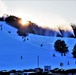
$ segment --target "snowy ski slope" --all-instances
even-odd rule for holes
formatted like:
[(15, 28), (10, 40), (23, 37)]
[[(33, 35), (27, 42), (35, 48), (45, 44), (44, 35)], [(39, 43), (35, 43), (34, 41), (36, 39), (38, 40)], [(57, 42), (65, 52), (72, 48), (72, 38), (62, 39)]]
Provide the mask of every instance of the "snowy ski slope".
[[(17, 30), (16, 29), (10, 26), (4, 22), (0, 22), (0, 25), (2, 25), (2, 30), (0, 30), (0, 70), (5, 70), (3, 69), (8, 70), (15, 69), (19, 70), (20, 69), (25, 69), (36, 68), (38, 67), (38, 63), (37, 59), (38, 59), (37, 57), (39, 56), (39, 67), (44, 68), (44, 66), (51, 66), (52, 70), (53, 68), (64, 68), (62, 69), (75, 68), (76, 66), (75, 62), (76, 60), (76, 59), (73, 58), (71, 52), (73, 47), (76, 42), (76, 39), (72, 38), (66, 38), (56, 37), (40, 36), (32, 34), (28, 34), (30, 35), (26, 37), (24, 42), (22, 38), (22, 37), (17, 35), (16, 31), (17, 33)], [(70, 50), (67, 54), (66, 56), (61, 56), (61, 54), (55, 51), (54, 48), (54, 42), (58, 39), (60, 39), (65, 40), (65, 41), (69, 47), (69, 51)], [(61, 67), (60, 66), (60, 62), (64, 63), (65, 64)], [(68, 60), (70, 63), (70, 65), (67, 65)], [(53, 57), (53, 54), (57, 55), (55, 56), (57, 57)], [(11, 33), (8, 33), (8, 31), (11, 31)], [(41, 44), (43, 44), (42, 48), (41, 45)], [(20, 58), (22, 55), (22, 59)], [(28, 37), (28, 41), (27, 39)]]

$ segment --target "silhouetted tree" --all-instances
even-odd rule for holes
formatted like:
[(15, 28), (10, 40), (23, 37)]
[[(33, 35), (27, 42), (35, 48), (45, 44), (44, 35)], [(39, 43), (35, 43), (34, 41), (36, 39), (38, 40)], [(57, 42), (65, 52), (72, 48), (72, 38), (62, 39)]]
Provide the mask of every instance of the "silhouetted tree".
[(67, 53), (69, 51), (68, 48), (68, 47), (65, 43), (65, 41), (61, 40), (57, 40), (54, 44), (54, 46), (55, 50), (61, 53)]
[(25, 37), (29, 35), (27, 33), (23, 33), (18, 30), (17, 33), (19, 36), (24, 36)]
[(0, 21), (4, 21), (2, 16), (1, 18), (0, 16)]
[(74, 58), (76, 58), (76, 44), (75, 44), (73, 49), (72, 52)]

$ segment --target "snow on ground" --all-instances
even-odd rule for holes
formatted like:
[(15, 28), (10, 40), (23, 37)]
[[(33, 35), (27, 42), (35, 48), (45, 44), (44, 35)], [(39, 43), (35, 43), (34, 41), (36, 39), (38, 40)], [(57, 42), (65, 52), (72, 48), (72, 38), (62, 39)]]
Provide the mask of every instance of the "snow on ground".
[[(40, 36), (32, 34), (28, 34), (30, 35), (26, 37), (24, 42), (22, 38), (22, 37), (17, 35), (16, 31), (17, 33), (17, 30), (16, 29), (10, 26), (4, 22), (0, 22), (0, 25), (2, 25), (2, 30), (0, 30), (0, 70), (9, 70), (14, 69), (19, 70), (24, 69), (37, 68), (38, 66), (38, 62), (37, 60), (39, 55), (39, 67), (44, 68), (44, 66), (51, 66), (52, 70), (54, 68), (63, 68), (66, 69), (71, 68), (75, 68), (76, 66), (75, 62), (76, 60), (76, 59), (73, 58), (71, 52), (73, 47), (76, 42), (76, 39), (74, 38), (64, 38), (56, 37)], [(54, 48), (54, 42), (58, 39), (60, 39), (65, 40), (65, 41), (69, 47), (69, 50), (71, 51), (68, 52), (66, 56), (61, 56), (61, 54), (55, 51)], [(65, 64), (61, 67), (60, 66), (60, 62), (64, 63)], [(67, 65), (68, 60), (70, 63), (70, 65)], [(57, 55), (55, 56), (57, 57), (53, 57), (53, 54)], [(8, 33), (8, 31), (11, 31), (11, 33)], [(42, 48), (41, 45), (41, 44), (43, 44)], [(22, 55), (22, 60), (21, 58)], [(28, 41), (27, 39), (28, 37)]]

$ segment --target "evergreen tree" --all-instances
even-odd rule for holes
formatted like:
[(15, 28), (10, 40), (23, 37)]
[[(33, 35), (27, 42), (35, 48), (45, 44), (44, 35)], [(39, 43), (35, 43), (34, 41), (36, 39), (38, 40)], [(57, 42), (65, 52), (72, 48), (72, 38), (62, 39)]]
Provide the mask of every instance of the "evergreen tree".
[(72, 52), (74, 58), (76, 58), (76, 44), (75, 44), (73, 49)]
[(55, 50), (61, 53), (67, 53), (68, 52), (68, 48), (66, 44), (65, 45), (65, 41), (61, 40), (57, 40), (54, 44), (54, 46)]

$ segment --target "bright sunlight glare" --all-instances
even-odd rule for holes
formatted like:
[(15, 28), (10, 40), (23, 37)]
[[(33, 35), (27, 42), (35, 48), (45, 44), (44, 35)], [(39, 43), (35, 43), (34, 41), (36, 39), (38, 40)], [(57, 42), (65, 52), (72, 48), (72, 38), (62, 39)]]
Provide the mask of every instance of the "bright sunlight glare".
[(28, 22), (28, 21), (22, 18), (21, 23), (23, 25), (27, 24)]

